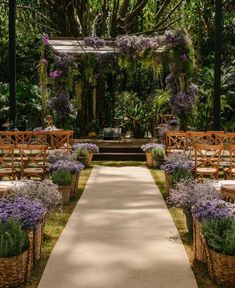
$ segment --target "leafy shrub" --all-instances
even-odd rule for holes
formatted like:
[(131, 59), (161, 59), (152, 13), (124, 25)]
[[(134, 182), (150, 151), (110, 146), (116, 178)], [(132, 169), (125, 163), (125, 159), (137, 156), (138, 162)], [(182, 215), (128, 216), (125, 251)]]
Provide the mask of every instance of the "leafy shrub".
[(152, 156), (155, 158), (165, 158), (165, 145), (163, 145), (159, 144), (159, 145), (153, 148), (151, 152)]
[(207, 220), (203, 221), (202, 226), (202, 231), (205, 238), (210, 248), (217, 252), (221, 253), (226, 255), (235, 256), (235, 220), (231, 218), (222, 218), (220, 219), (216, 219), (211, 221)]
[(87, 158), (88, 156), (88, 150), (85, 148), (77, 148), (74, 152), (75, 159), (77, 159), (81, 157), (82, 158)]
[(5, 223), (0, 222), (0, 258), (6, 258), (16, 256), (22, 253), (27, 249), (29, 244), (27, 232), (23, 230), (19, 220), (15, 219), (10, 219)]
[(64, 170), (57, 170), (59, 171), (54, 171), (51, 176), (52, 181), (59, 186), (70, 186), (72, 182), (72, 177), (70, 173), (68, 171)]
[(189, 171), (186, 169), (182, 167), (181, 167), (174, 169), (174, 170), (171, 175), (172, 183), (175, 184), (179, 182), (184, 180), (193, 179), (193, 176), (191, 171)]

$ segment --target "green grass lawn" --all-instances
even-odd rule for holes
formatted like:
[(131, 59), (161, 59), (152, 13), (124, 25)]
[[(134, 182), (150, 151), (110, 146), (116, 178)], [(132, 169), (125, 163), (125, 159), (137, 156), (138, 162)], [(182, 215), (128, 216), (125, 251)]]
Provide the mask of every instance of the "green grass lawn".
[(74, 197), (67, 205), (64, 205), (62, 209), (58, 209), (47, 217), (46, 222), (43, 239), (42, 257), (35, 265), (31, 276), (26, 283), (20, 286), (22, 288), (36, 288), (38, 285), (52, 250), (56, 243), (65, 226), (77, 203), (82, 194), (86, 184), (91, 172), (92, 168), (87, 168), (82, 171), (80, 176), (79, 183), (79, 188)]

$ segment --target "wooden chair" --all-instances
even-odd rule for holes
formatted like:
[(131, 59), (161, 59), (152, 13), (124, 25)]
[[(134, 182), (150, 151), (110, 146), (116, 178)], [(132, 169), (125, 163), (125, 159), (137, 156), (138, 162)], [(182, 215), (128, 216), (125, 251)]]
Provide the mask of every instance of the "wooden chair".
[(226, 148), (226, 149), (229, 153), (229, 167), (224, 168), (224, 173), (225, 179), (227, 179), (231, 180), (235, 179), (235, 145), (228, 145)]
[(47, 173), (46, 165), (47, 149), (48, 149), (47, 145), (17, 145), (18, 150), (19, 149), (21, 161), (21, 177), (24, 178), (29, 178), (34, 177), (42, 179), (44, 179)]
[(0, 145), (5, 144), (14, 144), (14, 138), (13, 131), (1, 131), (0, 134)]
[(171, 114), (163, 114), (161, 115), (160, 116), (160, 123), (162, 124), (166, 124), (172, 119), (173, 119), (174, 116)]
[(197, 178), (199, 177), (208, 176), (214, 179), (218, 179), (219, 172), (220, 168), (221, 155), (223, 150), (223, 145), (214, 145), (200, 144), (196, 144), (194, 145), (195, 153), (195, 177)]
[(10, 144), (1, 144), (0, 147), (0, 179), (4, 178), (5, 177), (11, 180), (15, 180), (17, 173), (18, 172), (15, 166), (14, 159), (14, 145)]
[(165, 140), (166, 148), (167, 153), (171, 153), (178, 150), (183, 151), (187, 150), (188, 147), (187, 142), (188, 144), (187, 140), (186, 133), (182, 131), (167, 131), (165, 136)]
[(53, 149), (65, 149), (70, 150), (72, 147), (73, 135), (74, 131), (70, 130), (65, 130), (61, 131), (51, 131), (49, 132), (50, 138), (50, 148)]

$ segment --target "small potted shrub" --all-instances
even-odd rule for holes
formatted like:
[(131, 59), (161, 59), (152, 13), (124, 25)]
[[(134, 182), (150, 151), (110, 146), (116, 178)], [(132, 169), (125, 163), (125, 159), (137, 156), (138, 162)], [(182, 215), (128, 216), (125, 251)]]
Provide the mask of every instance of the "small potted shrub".
[(224, 201), (220, 199), (215, 199), (211, 200), (208, 200), (196, 203), (197, 204), (193, 205), (191, 210), (194, 223), (193, 227), (194, 231), (194, 237), (193, 237), (195, 257), (197, 260), (205, 263), (207, 259), (206, 258), (206, 253), (203, 241), (202, 242), (201, 231), (201, 224), (204, 220), (208, 220), (211, 221), (215, 219), (219, 219), (228, 217), (232, 217), (235, 213), (235, 205)]
[(147, 164), (148, 167), (153, 167), (153, 158), (151, 153), (152, 149), (158, 146), (159, 145), (161, 144), (153, 143), (148, 143), (143, 145), (142, 144), (141, 148), (143, 151), (144, 152), (145, 152)]
[(169, 192), (169, 189), (182, 180), (187, 179), (192, 179), (193, 177), (192, 173), (193, 167), (194, 165), (192, 161), (188, 159), (188, 157), (182, 152), (175, 152), (166, 157), (164, 164), (160, 167), (165, 171), (166, 187)]
[(72, 177), (70, 173), (68, 171), (64, 170), (60, 170), (52, 172), (51, 178), (53, 182), (53, 183), (58, 185), (58, 189), (60, 192), (62, 196), (62, 200), (63, 204), (67, 204), (69, 202), (70, 198), (71, 191)]
[(191, 210), (192, 206), (199, 202), (209, 200), (216, 199), (220, 199), (221, 197), (220, 193), (208, 182), (203, 183), (187, 179), (189, 180), (184, 180), (176, 184), (175, 188), (171, 189), (168, 197), (167, 202), (171, 205), (178, 208), (182, 208), (186, 218), (186, 222), (189, 233), (192, 237), (193, 233), (193, 222)]
[(93, 156), (95, 153), (99, 153), (99, 148), (96, 144), (90, 143), (78, 143), (80, 144), (76, 144), (72, 147), (76, 150), (75, 151), (78, 149), (82, 149), (85, 148), (88, 152), (87, 165), (89, 165), (91, 163)]
[(22, 283), (26, 281), (27, 277), (27, 269), (28, 255), (29, 239), (26, 231), (22, 227), (20, 221), (12, 218), (4, 223), (0, 221), (0, 233), (1, 237), (0, 246), (0, 287), (7, 287), (18, 286)]
[(206, 220), (202, 222), (202, 231), (204, 238), (203, 238), (205, 245), (209, 273), (211, 278), (221, 285), (232, 285), (229, 287), (235, 287), (235, 220), (233, 215), (233, 218), (229, 217), (225, 218), (210, 220)]
[(85, 148), (77, 148), (74, 152), (73, 154), (75, 159), (75, 160), (79, 161), (86, 167), (88, 164), (88, 159), (89, 153), (87, 149)]
[(158, 144), (158, 146), (154, 147), (151, 151), (152, 156), (153, 160), (153, 167), (157, 169), (159, 169), (163, 162), (165, 157), (165, 145), (161, 144)]

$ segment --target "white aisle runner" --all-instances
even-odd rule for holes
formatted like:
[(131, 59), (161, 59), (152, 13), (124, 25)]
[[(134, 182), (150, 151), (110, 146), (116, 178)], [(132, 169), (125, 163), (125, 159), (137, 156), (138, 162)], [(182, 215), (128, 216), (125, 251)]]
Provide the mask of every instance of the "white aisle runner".
[(141, 167), (106, 167), (98, 166), (93, 169), (84, 192), (55, 247), (48, 262), (38, 288), (164, 288), (196, 288), (197, 285), (186, 254), (175, 226), (162, 197), (148, 169)]

